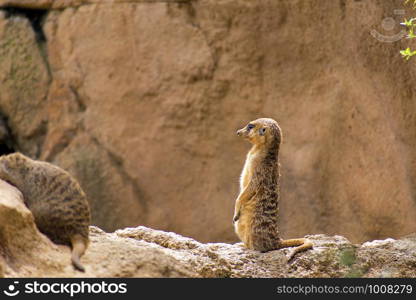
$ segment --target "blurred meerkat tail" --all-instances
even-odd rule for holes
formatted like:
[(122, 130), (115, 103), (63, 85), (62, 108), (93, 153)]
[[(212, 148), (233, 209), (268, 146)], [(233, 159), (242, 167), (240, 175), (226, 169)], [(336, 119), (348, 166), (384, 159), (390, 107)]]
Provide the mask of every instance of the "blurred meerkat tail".
[(313, 245), (311, 241), (307, 239), (303, 238), (298, 238), (300, 239), (295, 239), (281, 240), (279, 244), (280, 248), (293, 247), (297, 247), (293, 249), (289, 255), (288, 260), (289, 263), (294, 257), (297, 253), (308, 250), (313, 248)]
[(80, 261), (80, 257), (85, 253), (87, 247), (87, 243), (85, 238), (78, 234), (75, 234), (71, 239), (72, 249), (72, 253), (71, 257), (72, 263), (76, 269), (82, 272), (85, 272), (85, 268), (83, 266)]

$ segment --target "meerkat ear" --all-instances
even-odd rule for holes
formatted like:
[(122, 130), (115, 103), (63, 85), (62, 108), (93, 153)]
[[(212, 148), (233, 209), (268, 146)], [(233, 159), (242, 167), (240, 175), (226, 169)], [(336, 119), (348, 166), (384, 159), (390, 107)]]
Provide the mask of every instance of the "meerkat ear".
[(7, 172), (7, 170), (9, 167), (9, 162), (6, 160), (2, 160), (0, 163), (0, 172)]
[(260, 136), (264, 136), (265, 132), (266, 132), (266, 128), (264, 127), (263, 127), (259, 129), (259, 134)]

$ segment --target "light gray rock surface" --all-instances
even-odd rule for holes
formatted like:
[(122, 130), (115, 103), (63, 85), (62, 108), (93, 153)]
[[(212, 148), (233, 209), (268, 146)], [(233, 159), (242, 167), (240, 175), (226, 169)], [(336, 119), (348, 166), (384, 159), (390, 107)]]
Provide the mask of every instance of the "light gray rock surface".
[(1, 180), (0, 183), (0, 275), (7, 277), (189, 277), (416, 277), (416, 240), (415, 236), (397, 240), (390, 239), (368, 242), (361, 245), (351, 244), (345, 237), (320, 235), (307, 236), (315, 243), (313, 249), (297, 255), (293, 261), (287, 262), (288, 248), (264, 253), (245, 249), (242, 244), (210, 243), (205, 244), (174, 233), (155, 230), (142, 226), (118, 230), (113, 233), (107, 233), (96, 227), (90, 227), (90, 246), (81, 261), (86, 268), (86, 273), (75, 271), (70, 261), (70, 251), (69, 247), (54, 244), (36, 229), (33, 216), (24, 204), (21, 194), (17, 189)]

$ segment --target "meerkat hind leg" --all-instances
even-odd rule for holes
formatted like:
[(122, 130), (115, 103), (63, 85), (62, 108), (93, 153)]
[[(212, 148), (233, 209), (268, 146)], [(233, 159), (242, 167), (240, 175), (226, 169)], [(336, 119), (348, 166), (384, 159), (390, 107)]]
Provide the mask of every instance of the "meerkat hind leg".
[(312, 248), (313, 246), (312, 242), (307, 239), (303, 238), (298, 238), (300, 239), (295, 239), (281, 240), (278, 247), (282, 248), (293, 247), (298, 246), (292, 250), (289, 255), (288, 260), (289, 261), (291, 261), (297, 253), (307, 250)]

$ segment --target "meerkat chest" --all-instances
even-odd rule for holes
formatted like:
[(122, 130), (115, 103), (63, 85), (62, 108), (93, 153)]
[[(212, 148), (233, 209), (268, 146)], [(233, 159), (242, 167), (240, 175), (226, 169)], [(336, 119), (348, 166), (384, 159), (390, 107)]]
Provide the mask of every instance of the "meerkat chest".
[(249, 152), (246, 159), (240, 178), (240, 189), (243, 190), (249, 183), (253, 175), (256, 162), (256, 154), (251, 153)]

